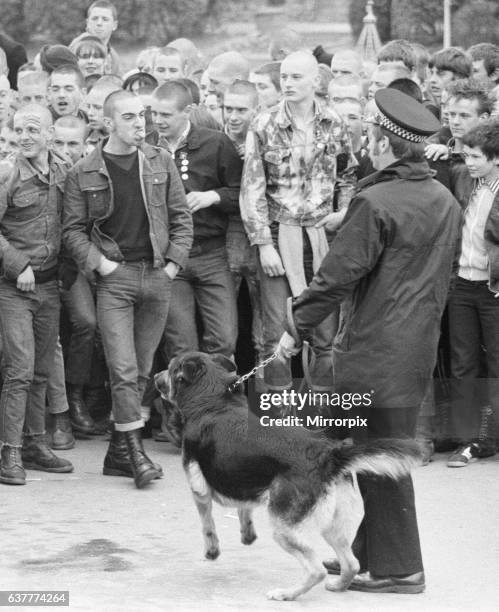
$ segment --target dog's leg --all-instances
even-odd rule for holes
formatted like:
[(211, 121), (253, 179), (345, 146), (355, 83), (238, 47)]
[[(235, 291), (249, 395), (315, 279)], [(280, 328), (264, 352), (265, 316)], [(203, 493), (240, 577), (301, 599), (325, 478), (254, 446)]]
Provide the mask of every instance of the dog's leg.
[(274, 517), (274, 538), (281, 547), (296, 558), (304, 568), (306, 573), (304, 581), (300, 584), (287, 589), (274, 589), (267, 593), (267, 598), (275, 600), (293, 600), (310, 590), (314, 586), (324, 579), (326, 572), (313, 550), (300, 535), (297, 531), (291, 529), (286, 525)]
[(194, 499), (202, 522), (202, 530), (205, 546), (205, 558), (211, 560), (215, 560), (220, 554), (219, 542), (212, 514), (212, 500), (211, 495), (202, 495), (202, 496), (195, 492), (193, 492)]
[(352, 551), (352, 545), (358, 529), (364, 515), (363, 501), (354, 475), (352, 480), (346, 479), (344, 483), (338, 484), (334, 493), (336, 502), (331, 522), (321, 530), (323, 536), (334, 549), (337, 555), (341, 570), (339, 578), (329, 576), (326, 582), (326, 589), (333, 591), (342, 591), (346, 590), (359, 570), (359, 563)]
[(241, 541), (243, 544), (248, 545), (252, 544), (256, 540), (257, 536), (252, 519), (252, 509), (248, 506), (244, 507), (238, 507), (238, 514), (240, 523)]

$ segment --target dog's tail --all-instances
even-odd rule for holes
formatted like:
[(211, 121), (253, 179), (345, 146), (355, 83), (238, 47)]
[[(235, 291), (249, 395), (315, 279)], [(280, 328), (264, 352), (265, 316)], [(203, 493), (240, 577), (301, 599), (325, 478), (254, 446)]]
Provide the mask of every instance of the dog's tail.
[(421, 464), (422, 453), (419, 445), (416, 441), (410, 440), (380, 439), (364, 445), (336, 448), (332, 451), (335, 463), (335, 471), (345, 474), (352, 472), (359, 473), (368, 473), (398, 479), (408, 474), (413, 467)]

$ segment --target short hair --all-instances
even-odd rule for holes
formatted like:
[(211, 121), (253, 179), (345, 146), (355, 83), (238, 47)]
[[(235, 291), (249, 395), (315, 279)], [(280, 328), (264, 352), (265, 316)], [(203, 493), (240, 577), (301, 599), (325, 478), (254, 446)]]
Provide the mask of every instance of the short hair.
[(66, 64), (58, 67), (53, 70), (50, 74), (48, 80), (48, 85), (52, 84), (53, 77), (59, 75), (73, 75), (78, 86), (82, 90), (85, 86), (85, 80), (79, 68), (70, 64)]
[(99, 85), (115, 86), (117, 89), (121, 88), (123, 83), (123, 79), (119, 75), (115, 74), (106, 74), (101, 76), (98, 80)]
[(46, 44), (42, 47), (39, 53), (40, 64), (43, 70), (50, 74), (59, 67), (67, 65), (71, 65), (77, 68), (78, 66), (78, 61), (76, 55), (67, 46), (59, 44), (51, 45)]
[(417, 61), (415, 52), (413, 46), (407, 40), (401, 39), (397, 39), (388, 42), (379, 51), (377, 58), (378, 64), (382, 62), (394, 62), (399, 61), (403, 63), (411, 73), (415, 70)]
[(228, 86), (224, 93), (224, 98), (227, 94), (244, 95), (250, 97), (251, 101), (252, 107), (256, 107), (258, 103), (258, 95), (256, 87), (254, 84), (246, 80), (237, 80)]
[(278, 33), (271, 38), (269, 50), (272, 60), (280, 60), (282, 55), (286, 56), (292, 52), (308, 48), (301, 36), (295, 30), (287, 28), (278, 29)]
[(85, 88), (88, 94), (91, 90), (92, 90), (95, 84), (101, 77), (101, 75), (100, 75), (96, 73), (88, 75), (85, 78)]
[(183, 110), (189, 105), (193, 104), (193, 100), (189, 88), (182, 83), (176, 80), (170, 80), (172, 81), (167, 81), (157, 88), (153, 93), (153, 97), (160, 101), (165, 100), (173, 100), (175, 103), (178, 110)]
[(49, 75), (44, 71), (26, 71), (18, 75), (18, 88), (24, 86), (39, 85), (42, 87), (46, 88), (49, 80)]
[(159, 57), (163, 56), (170, 57), (178, 57), (180, 61), (182, 68), (185, 69), (186, 60), (181, 52), (177, 49), (173, 47), (166, 46), (161, 48), (160, 48), (154, 56), (153, 67), (155, 66), (157, 62)]
[(448, 101), (454, 98), (458, 101), (462, 99), (471, 100), (477, 100), (478, 104), (478, 114), (480, 115), (485, 113), (490, 114), (492, 110), (492, 100), (490, 96), (491, 87), (490, 84), (485, 82), (474, 79), (463, 79), (454, 82), (447, 87), (448, 95)]
[(454, 73), (459, 78), (465, 79), (471, 75), (472, 67), (471, 58), (461, 49), (457, 47), (448, 47), (435, 53), (430, 59), (429, 66), (441, 71), (446, 70)]
[(416, 60), (416, 65), (415, 69), (418, 77), (422, 84), (426, 79), (426, 71), (430, 61), (431, 56), (428, 50), (421, 43), (412, 42), (411, 45), (415, 54)]
[(98, 52), (100, 57), (105, 59), (107, 56), (107, 50), (101, 40), (95, 36), (90, 35), (86, 35), (77, 39), (76, 42), (72, 42), (69, 48), (76, 56), (78, 58), (80, 53), (85, 50), (89, 50)]
[(211, 129), (217, 131), (221, 131), (223, 128), (220, 123), (216, 120), (206, 107), (202, 105), (193, 106), (189, 114), (189, 119), (192, 124), (196, 127), (203, 127)]
[(37, 114), (47, 126), (52, 126), (53, 122), (53, 118), (51, 113), (49, 109), (41, 104), (35, 103), (30, 103), (25, 106), (20, 108), (14, 113), (14, 117), (21, 115), (33, 114)]
[(137, 100), (136, 96), (130, 92), (122, 89), (118, 89), (108, 94), (104, 101), (103, 108), (103, 113), (104, 117), (112, 118), (114, 113), (117, 102), (124, 99), (130, 99)]
[(388, 88), (397, 90), (402, 92), (416, 100), (421, 103), (423, 102), (423, 97), (421, 89), (412, 79), (406, 78), (398, 78), (391, 82), (388, 86)]
[(190, 92), (192, 99), (192, 103), (196, 105), (200, 105), (200, 90), (198, 84), (191, 79), (185, 78), (178, 78), (173, 80), (180, 83), (186, 87)]
[(499, 68), (499, 46), (489, 43), (480, 43), (469, 47), (468, 52), (473, 61), (483, 60), (484, 67), (488, 76), (492, 76)]
[(463, 144), (473, 148), (479, 148), (489, 161), (496, 157), (499, 157), (499, 121), (492, 121), (478, 125), (468, 131), (463, 137), (462, 142)]
[(60, 127), (62, 128), (77, 129), (81, 129), (85, 135), (88, 126), (85, 121), (81, 118), (76, 116), (70, 115), (65, 115), (58, 118), (54, 123), (54, 128)]
[(272, 83), (277, 91), (281, 92), (280, 79), (280, 70), (281, 62), (269, 62), (255, 69), (254, 72), (255, 74), (264, 75), (268, 75)]
[(152, 46), (142, 50), (138, 53), (135, 64), (137, 68), (141, 71), (143, 66), (149, 62), (151, 64), (151, 68), (154, 64), (154, 60), (160, 48), (156, 46)]
[[(40, 72), (35, 65), (34, 62), (30, 61), (23, 64), (19, 67), (18, 72), (18, 79), (21, 74), (25, 73), (36, 72)], [(44, 70), (43, 72), (46, 74)]]
[(90, 15), (91, 11), (95, 8), (101, 8), (110, 10), (115, 21), (117, 20), (117, 10), (114, 4), (107, 0), (96, 0), (87, 8), (87, 19)]
[(158, 82), (156, 78), (152, 75), (148, 73), (144, 72), (137, 72), (128, 76), (123, 82), (121, 86), (125, 90), (132, 91), (132, 87), (138, 82), (138, 89), (139, 93), (149, 93), (158, 87)]
[(214, 69), (219, 70), (228, 76), (229, 76), (232, 81), (238, 79), (248, 79), (250, 69), (248, 60), (243, 55), (236, 51), (229, 51), (217, 55), (212, 59), (208, 67), (208, 72), (210, 75), (210, 70)]

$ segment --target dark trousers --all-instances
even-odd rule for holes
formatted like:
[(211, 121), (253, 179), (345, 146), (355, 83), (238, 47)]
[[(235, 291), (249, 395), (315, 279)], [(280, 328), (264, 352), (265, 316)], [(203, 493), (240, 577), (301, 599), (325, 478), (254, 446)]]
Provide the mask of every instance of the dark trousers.
[[(165, 333), (164, 345), (167, 361), (178, 355), (187, 351), (201, 351), (209, 353), (220, 353), (230, 357), (234, 354), (237, 337), (237, 312), (235, 291), (232, 277), (228, 267), (226, 250), (223, 246), (200, 255), (190, 257), (187, 263), (174, 280), (172, 296)], [(201, 329), (198, 328), (199, 321)]]
[[(480, 421), (480, 408), (484, 405), (491, 405), (495, 415), (499, 415), (499, 299), (488, 289), (486, 281), (472, 282), (459, 277), (449, 299), (449, 315), (451, 358), (451, 394), (450, 435), (464, 442), (477, 438)], [(485, 357), (486, 378), (479, 378), (483, 372), (483, 357)]]
[(0, 441), (13, 446), (21, 446), (23, 429), (29, 435), (45, 433), (45, 410), (47, 381), (53, 365), (58, 333), (60, 305), (57, 281), (51, 281), (36, 285), (34, 291), (23, 292), (16, 288), (15, 283), (0, 279), (0, 330), (3, 342), (2, 374), (3, 378), (3, 386), (0, 398)]
[(154, 355), (165, 327), (172, 283), (163, 269), (153, 269), (152, 264), (145, 262), (121, 263), (111, 274), (99, 278), (97, 284), (97, 316), (110, 376), (110, 380), (115, 428), (120, 431), (127, 431), (137, 429), (143, 426), (140, 408), (142, 398), (151, 369)]
[[(423, 570), (412, 478), (407, 476), (398, 480), (370, 475), (358, 475), (358, 482), (365, 506), (365, 515), (353, 544), (353, 550), (360, 563), (360, 571), (367, 571), (376, 576), (402, 576), (412, 574)], [(419, 407), (399, 409), (370, 409), (368, 416), (368, 439), (374, 440), (378, 438), (394, 438), (401, 439), (414, 437), (417, 417)]]
[(94, 291), (85, 276), (80, 271), (70, 289), (62, 291), (61, 299), (70, 324), (70, 333), (65, 358), (65, 367), (66, 381), (71, 384), (78, 385), (83, 385), (89, 382), (96, 329), (96, 311)]

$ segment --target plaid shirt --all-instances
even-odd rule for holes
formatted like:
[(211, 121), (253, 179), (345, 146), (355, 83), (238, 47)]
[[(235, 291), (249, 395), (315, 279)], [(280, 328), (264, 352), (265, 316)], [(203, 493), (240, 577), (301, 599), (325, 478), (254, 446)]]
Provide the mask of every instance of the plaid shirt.
[(241, 215), (251, 244), (263, 245), (272, 243), (270, 224), (274, 221), (292, 225), (307, 226), (314, 225), (333, 210), (333, 197), (336, 183), (340, 191), (339, 198), (341, 206), (349, 202), (354, 192), (356, 159), (353, 155), (347, 126), (333, 110), (316, 102), (312, 128), (313, 140), (309, 143), (299, 142), (285, 100), (271, 110), (260, 114), (256, 117), (247, 135), (245, 160), (240, 198)]

